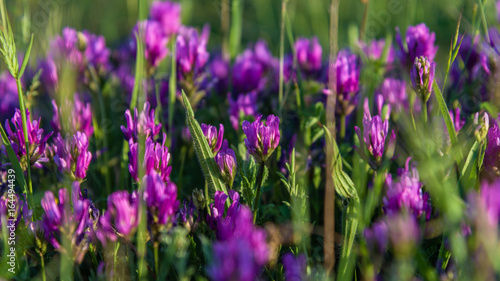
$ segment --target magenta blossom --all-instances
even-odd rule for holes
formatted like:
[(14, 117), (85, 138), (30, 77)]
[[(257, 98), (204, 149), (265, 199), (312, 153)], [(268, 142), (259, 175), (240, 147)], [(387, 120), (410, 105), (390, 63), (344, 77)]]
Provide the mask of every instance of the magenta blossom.
[(70, 174), (74, 180), (81, 180), (85, 179), (88, 168), (92, 158), (92, 153), (88, 151), (89, 143), (87, 136), (83, 133), (77, 131), (76, 134), (71, 136), (68, 134), (64, 140), (59, 132), (58, 134), (53, 149), (55, 154), (54, 157), (54, 161), (60, 171)]
[(434, 81), (435, 70), (436, 64), (425, 57), (416, 58), (412, 69), (410, 75), (413, 86), (416, 91), (419, 98), (423, 103), (427, 102), (431, 94), (432, 90), (432, 85)]
[(228, 94), (229, 106), (230, 104), (229, 111), (231, 124), (236, 131), (240, 128), (240, 115), (244, 116), (255, 116), (257, 113), (257, 99), (258, 95), (256, 91), (254, 91), (247, 94), (239, 94), (236, 100), (232, 99), (230, 94)]
[(134, 116), (133, 119), (130, 110), (126, 109), (125, 115), (127, 123), (127, 127), (123, 126), (119, 126), (124, 134), (126, 140), (132, 139), (136, 143), (140, 134), (145, 136), (145, 138), (154, 137), (160, 133), (162, 125), (160, 124), (155, 124), (155, 113), (154, 109), (150, 109), (150, 105), (147, 101), (144, 105), (143, 110), (138, 117), (138, 111), (136, 107), (134, 110)]
[(396, 40), (399, 48), (396, 53), (400, 60), (402, 64), (408, 68), (410, 68), (417, 57), (427, 57), (431, 61), (433, 61), (439, 47), (434, 45), (435, 41), (435, 32), (430, 32), (428, 27), (423, 23), (414, 26), (409, 26), (406, 33), (405, 41), (406, 45), (403, 44), (403, 41), (400, 33), (399, 28), (396, 28)]
[[(167, 56), (168, 52), (167, 44), (168, 42), (168, 38), (163, 31), (161, 26), (158, 22), (150, 20), (146, 20), (138, 22), (133, 32), (143, 40), (144, 44), (144, 54), (146, 59), (150, 66), (157, 67), (163, 59)], [(135, 41), (133, 44), (136, 50)]]
[[(164, 182), (168, 182), (172, 167), (168, 165), (170, 161), (170, 154), (167, 147), (165, 145), (166, 138), (166, 134), (163, 134), (163, 143), (154, 142), (150, 137), (146, 140), (145, 144), (144, 161), (142, 162), (144, 170), (145, 175), (149, 175), (154, 171), (159, 174)], [(129, 140), (129, 160), (130, 162), (129, 166), (129, 170), (134, 180), (139, 181), (138, 158), (138, 143), (135, 143), (131, 140)]]
[(317, 37), (313, 37), (312, 39), (303, 38), (299, 38), (295, 43), (295, 49), (297, 62), (301, 70), (307, 73), (315, 72), (321, 69), (322, 61), (322, 50), (321, 46), (318, 41)]
[(181, 79), (186, 79), (188, 75), (193, 75), (194, 78), (199, 74), (209, 60), (209, 54), (206, 49), (210, 32), (209, 26), (205, 25), (200, 35), (196, 29), (187, 27), (181, 27), (177, 39), (177, 50), (176, 57), (178, 74)]
[[(55, 100), (52, 100), (53, 114), (53, 118), (51, 124), (55, 131), (58, 132), (65, 131), (62, 129), (66, 129), (68, 133), (74, 134), (78, 131), (82, 132), (89, 138), (93, 136), (94, 130), (92, 116), (92, 110), (90, 102), (84, 103), (79, 95), (75, 93), (74, 97), (74, 103), (71, 103), (68, 99), (60, 108), (57, 104)], [(61, 115), (63, 115), (63, 118), (71, 117), (69, 122), (63, 122), (63, 124), (68, 124), (68, 128), (62, 128), (61, 123)]]
[(13, 149), (17, 156), (23, 168), (27, 168), (26, 158), (25, 156), (29, 153), (30, 159), (30, 165), (40, 169), (43, 163), (49, 160), (46, 156), (45, 151), (48, 139), (49, 139), (53, 132), (43, 135), (44, 130), (40, 128), (40, 120), (42, 119), (31, 121), (30, 113), (28, 109), (26, 109), (27, 128), (28, 136), (29, 151), (27, 152), (24, 132), (22, 122), (21, 111), (17, 109), (11, 121), (14, 126), (14, 132), (12, 129), (7, 119), (5, 123), (5, 129)]
[(180, 3), (178, 3), (167, 1), (155, 1), (151, 4), (150, 11), (150, 18), (155, 21), (159, 22), (163, 32), (167, 37), (177, 33), (181, 25), (181, 19), (180, 21), (181, 13), (181, 7)]
[(224, 127), (221, 123), (219, 126), (219, 130), (217, 133), (217, 130), (215, 126), (207, 125), (203, 123), (201, 125), (201, 129), (206, 138), (208, 143), (211, 148), (213, 154), (216, 154), (220, 149), (222, 145), (224, 131)]
[(423, 184), (419, 180), (418, 172), (415, 166), (410, 164), (411, 158), (408, 158), (404, 169), (398, 169), (398, 178), (395, 182), (390, 174), (386, 177), (386, 195), (383, 199), (385, 213), (394, 214), (400, 212), (401, 210), (405, 210), (415, 217), (419, 217), (424, 213), (426, 214), (426, 218), (429, 219), (431, 214), (431, 207), (428, 193), (424, 193), (422, 189)]
[(307, 266), (307, 262), (305, 254), (300, 254), (296, 256), (289, 252), (282, 256), (282, 262), (284, 270), (285, 276), (285, 280), (290, 281), (303, 281), (307, 280), (307, 271), (306, 273)]
[(145, 187), (143, 195), (148, 211), (148, 220), (151, 224), (158, 225), (162, 225), (173, 224), (175, 216), (180, 203), (177, 199), (177, 186), (172, 182), (165, 183), (161, 177), (154, 171), (152, 171), (142, 179), (143, 183)]
[(218, 166), (222, 176), (226, 184), (230, 187), (232, 187), (234, 179), (236, 175), (237, 160), (235, 153), (232, 149), (228, 147), (228, 143), (227, 140), (224, 140), (222, 147), (215, 157), (215, 160)]
[[(372, 40), (368, 45), (364, 42), (359, 42), (359, 45), (361, 49), (366, 56), (369, 60), (378, 60), (382, 59), (383, 52), (386, 44), (385, 39), (381, 39), (377, 40)], [(395, 55), (394, 47), (390, 46), (389, 46), (386, 60), (383, 62), (389, 66), (393, 63)]]
[(257, 162), (262, 163), (266, 162), (279, 144), (280, 140), (280, 132), (279, 127), (280, 119), (273, 115), (268, 115), (266, 125), (261, 120), (262, 116), (259, 116), (254, 122), (244, 121), (242, 125), (242, 129), (246, 136), (245, 143), (249, 154), (253, 156)]

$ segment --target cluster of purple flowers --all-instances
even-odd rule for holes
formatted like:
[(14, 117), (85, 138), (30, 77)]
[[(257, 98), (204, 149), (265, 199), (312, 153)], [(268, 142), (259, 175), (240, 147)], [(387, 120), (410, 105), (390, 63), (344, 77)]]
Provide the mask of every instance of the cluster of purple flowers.
[(243, 131), (246, 135), (245, 144), (249, 153), (253, 156), (258, 163), (265, 163), (271, 154), (272, 154), (279, 144), (280, 138), (280, 132), (279, 127), (280, 119), (273, 115), (268, 115), (266, 125), (261, 120), (262, 116), (259, 116), (254, 122), (244, 121), (242, 127)]
[(207, 218), (210, 225), (216, 232), (217, 241), (213, 244), (213, 260), (212, 264), (207, 271), (209, 276), (214, 280), (255, 280), (258, 276), (262, 268), (269, 261), (269, 251), (266, 241), (266, 235), (264, 231), (254, 226), (252, 213), (250, 209), (239, 202), (239, 194), (232, 190), (228, 192), (232, 202), (226, 213), (225, 208), (225, 203), (229, 196), (224, 193), (217, 190), (214, 199), (214, 203), (210, 205), (211, 215)]
[(386, 182), (386, 195), (383, 199), (384, 209), (387, 214), (394, 214), (404, 210), (415, 217), (420, 217), (424, 212), (428, 220), (431, 214), (431, 207), (428, 193), (424, 193), (422, 189), (423, 185), (420, 181), (418, 172), (415, 166), (410, 164), (411, 158), (408, 158), (404, 169), (398, 169), (398, 180), (393, 180), (391, 174), (387, 175)]
[(69, 133), (75, 133), (78, 131), (82, 132), (89, 138), (93, 135), (94, 131), (93, 123), (92, 118), (92, 110), (90, 102), (85, 103), (79, 95), (75, 93), (74, 97), (74, 101), (72, 104), (68, 99), (60, 108), (57, 104), (55, 100), (52, 100), (53, 116), (51, 124), (55, 132), (59, 132), (64, 131), (61, 125), (61, 115), (65, 115), (63, 117), (71, 116), (71, 122), (64, 122), (64, 124), (69, 123), (70, 128), (67, 129)]
[(53, 158), (55, 163), (61, 172), (69, 173), (73, 179), (82, 181), (86, 176), (87, 171), (92, 158), (92, 153), (88, 151), (89, 143), (87, 136), (81, 132), (76, 132), (76, 134), (71, 136), (67, 134), (65, 138), (63, 138), (60, 133), (57, 135), (53, 149), (54, 154)]

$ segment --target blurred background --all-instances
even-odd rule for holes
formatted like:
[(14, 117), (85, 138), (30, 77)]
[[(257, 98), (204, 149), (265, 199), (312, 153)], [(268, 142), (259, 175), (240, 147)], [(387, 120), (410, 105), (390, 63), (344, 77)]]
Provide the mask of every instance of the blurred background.
[[(6, 0), (16, 33), (28, 43), (31, 32), (35, 34), (35, 52), (45, 52), (50, 38), (60, 33), (63, 27), (68, 26), (81, 30), (86, 29), (96, 34), (101, 34), (106, 38), (108, 46), (115, 47), (121, 44), (129, 35), (139, 16), (139, 0)], [(371, 0), (369, 4), (369, 13), (366, 24), (366, 39), (384, 37), (388, 34), (394, 34), (394, 28), (398, 25), (403, 33), (407, 27), (424, 21), (436, 34), (437, 44), (441, 46), (439, 52), (447, 54), (449, 44), (461, 12), (463, 11), (462, 31), (466, 31), (470, 26), (476, 0), (442, 0), (438, 1), (428, 0)], [(243, 27), (241, 49), (261, 38), (266, 40), (274, 54), (278, 54), (280, 29), (281, 0), (241, 0), (243, 15)], [(317, 36), (324, 49), (328, 47), (329, 17), (330, 0), (288, 0), (287, 12), (294, 36)], [(213, 50), (219, 48), (222, 40), (221, 23), (221, 14), (222, 6), (234, 1), (214, 0), (181, 0), (183, 24), (201, 28), (206, 23), (211, 26), (209, 49)], [(355, 38), (363, 17), (365, 6), (362, 2), (368, 0), (340, 0), (339, 25), (339, 47), (346, 46)], [(486, 17), (492, 25), (496, 21), (497, 13), (494, 1), (484, 1)], [(285, 40), (285, 48), (289, 50), (288, 40)], [(438, 54), (438, 58), (445, 57)]]

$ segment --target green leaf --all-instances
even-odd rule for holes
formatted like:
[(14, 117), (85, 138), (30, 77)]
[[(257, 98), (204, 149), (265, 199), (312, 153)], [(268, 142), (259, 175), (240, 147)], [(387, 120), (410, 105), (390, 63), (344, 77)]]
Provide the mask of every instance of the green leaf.
[(28, 195), (26, 182), (24, 177), (24, 173), (22, 169), (18, 158), (12, 147), (9, 139), (1, 124), (0, 125), (0, 131), (2, 139), (3, 144), (5, 145), (8, 156), (9, 159), (14, 170), (16, 174), (16, 179), (21, 187), (22, 187), (27, 197)]
[[(191, 106), (187, 97), (182, 90), (182, 97), (184, 106), (186, 110), (186, 121), (190, 131), (193, 141), (194, 148), (203, 172), (206, 181), (211, 189), (212, 193), (216, 191), (222, 191), (228, 194), (224, 183), (220, 176), (220, 174), (211, 149), (203, 133), (199, 124), (196, 120)], [(229, 203), (228, 199), (227, 203)]]
[(22, 76), (25, 70), (29, 60), (32, 47), (33, 41), (33, 35), (32, 33), (30, 43), (23, 59), (23, 63), (21, 68), (18, 74), (18, 75), (19, 80)]
[(333, 147), (332, 168), (331, 166), (333, 182), (335, 187), (336, 192), (341, 196), (345, 198), (356, 198), (358, 197), (356, 189), (353, 182), (349, 176), (343, 171), (342, 166), (342, 158), (339, 151), (336, 141), (333, 139), (331, 134), (328, 129), (324, 127), (325, 136), (327, 145), (331, 145)]
[(352, 250), (357, 232), (358, 224), (359, 223), (358, 216), (359, 200), (357, 197), (352, 199), (342, 216), (343, 218), (343, 232), (344, 238), (342, 244), (339, 266), (337, 276), (337, 280), (352, 280), (352, 276), (354, 269), (356, 263), (355, 260), (356, 255)]
[(455, 128), (450, 116), (448, 108), (441, 92), (438, 85), (437, 84), (435, 80), (433, 83), (433, 88), (436, 95), (436, 97), (437, 101), (445, 122), (452, 145), (456, 145), (458, 141), (457, 138)]

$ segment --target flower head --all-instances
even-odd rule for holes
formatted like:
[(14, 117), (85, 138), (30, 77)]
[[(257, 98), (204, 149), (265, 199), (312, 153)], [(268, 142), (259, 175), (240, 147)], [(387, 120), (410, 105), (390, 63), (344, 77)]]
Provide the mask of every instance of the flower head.
[(145, 138), (151, 137), (155, 137), (161, 130), (161, 124), (155, 124), (155, 113), (154, 109), (150, 109), (150, 105), (147, 101), (144, 105), (143, 110), (138, 117), (137, 107), (134, 110), (134, 116), (133, 119), (130, 110), (126, 110), (125, 115), (127, 123), (127, 127), (123, 126), (119, 126), (124, 134), (126, 140), (133, 139), (134, 142), (137, 142), (139, 135), (140, 134), (145, 136)]
[(410, 106), (406, 89), (406, 83), (404, 80), (400, 80), (392, 78), (386, 78), (382, 83), (382, 84), (378, 90), (377, 93), (383, 96), (385, 102), (389, 104), (394, 112), (398, 113), (404, 110), (409, 110)]
[(233, 91), (237, 94), (241, 94), (248, 93), (253, 91), (260, 92), (266, 84), (265, 72), (271, 67), (274, 61), (265, 41), (260, 41), (255, 44), (254, 49), (248, 48), (236, 58), (232, 71), (232, 81)]
[[(53, 118), (51, 124), (56, 132), (60, 132), (63, 130), (69, 133), (73, 134), (78, 131), (83, 132), (89, 139), (93, 134), (94, 130), (92, 116), (92, 110), (90, 102), (86, 103), (82, 101), (80, 95), (76, 94), (74, 96), (74, 101), (72, 104), (68, 99), (60, 108), (57, 104), (55, 100), (52, 100), (53, 114)], [(71, 116), (70, 122), (63, 122), (63, 125), (68, 124), (69, 126), (68, 128), (64, 128), (61, 124), (61, 115), (63, 115), (63, 118)]]
[(209, 26), (205, 25), (200, 35), (196, 29), (187, 27), (181, 27), (177, 39), (177, 49), (176, 57), (178, 74), (181, 79), (186, 79), (188, 75), (193, 75), (194, 78), (199, 74), (209, 60), (209, 54), (206, 49), (210, 32)]
[(242, 129), (246, 136), (245, 143), (249, 154), (253, 156), (257, 162), (262, 163), (266, 161), (271, 155), (279, 144), (280, 139), (279, 122), (280, 122), (279, 118), (273, 115), (268, 115), (266, 125), (261, 120), (262, 116), (259, 116), (254, 122), (244, 121), (242, 125)]
[(228, 147), (228, 143), (227, 140), (224, 140), (222, 148), (215, 157), (215, 160), (218, 166), (222, 176), (226, 184), (230, 187), (232, 187), (234, 179), (236, 175), (237, 160), (235, 153), (232, 149)]
[(426, 103), (430, 96), (432, 91), (432, 85), (434, 80), (435, 70), (436, 64), (425, 57), (416, 58), (412, 69), (410, 74), (413, 86), (415, 89), (420, 100), (424, 103)]
[[(369, 60), (378, 60), (382, 59), (383, 52), (386, 44), (385, 39), (381, 39), (379, 40), (373, 40), (368, 44), (367, 44), (363, 42), (359, 42), (360, 47)], [(388, 49), (387, 57), (385, 62), (387, 65), (391, 65), (394, 61), (395, 53), (393, 46), (389, 46)]]
[(387, 224), (383, 221), (379, 221), (374, 223), (373, 223), (371, 227), (364, 230), (364, 237), (366, 241), (368, 247), (370, 251), (378, 254), (382, 254), (386, 252), (388, 247), (388, 231)]
[(406, 46), (404, 46), (401, 35), (398, 28), (396, 28), (396, 40), (398, 44), (399, 48), (396, 53), (400, 60), (402, 64), (409, 68), (416, 58), (421, 56), (426, 57), (431, 61), (433, 61), (437, 51), (439, 47), (434, 46), (435, 40), (435, 33), (429, 31), (428, 27), (423, 23), (413, 26), (409, 26), (407, 30), (405, 40)]
[(19, 103), (17, 87), (16, 80), (7, 72), (3, 72), (0, 76), (0, 122), (4, 122), (8, 118), (15, 114), (15, 109), (19, 107)]
[[(167, 56), (168, 52), (167, 44), (168, 42), (168, 38), (165, 34), (163, 30), (161, 25), (156, 21), (149, 20), (145, 20), (137, 23), (136, 27), (134, 29), (135, 33), (143, 39), (144, 43), (144, 54), (146, 59), (150, 66), (157, 67), (162, 60)], [(133, 46), (137, 49), (134, 42)]]
[(405, 210), (415, 217), (419, 217), (422, 213), (426, 213), (426, 218), (429, 219), (431, 214), (431, 206), (429, 200), (429, 193), (423, 193), (422, 187), (423, 185), (419, 180), (418, 172), (415, 166), (410, 166), (410, 162), (411, 158), (408, 158), (404, 169), (398, 169), (398, 180), (394, 181), (389, 173), (386, 179), (386, 195), (383, 199), (384, 209), (388, 214), (394, 214), (400, 212), (401, 210)]
[(299, 281), (306, 280), (306, 273), (307, 261), (305, 255), (301, 254), (295, 257), (291, 252), (284, 254), (282, 258), (282, 263), (284, 268), (285, 274), (285, 280), (294, 281)]
[(136, 230), (139, 223), (140, 215), (138, 195), (136, 191), (135, 191), (130, 194), (126, 191), (117, 191), (108, 196), (107, 205), (107, 209), (100, 218), (99, 223), (99, 227), (97, 232), (97, 236), (102, 243), (106, 246), (107, 240), (116, 241), (119, 236), (127, 240), (131, 239)]
[(54, 157), (54, 161), (60, 171), (70, 174), (75, 180), (83, 180), (86, 176), (87, 171), (92, 157), (92, 152), (88, 151), (89, 143), (87, 136), (83, 133), (77, 131), (76, 134), (71, 136), (68, 134), (64, 140), (59, 132), (58, 134), (53, 149), (55, 154)]
[(26, 109), (27, 128), (28, 136), (27, 136), (29, 147), (29, 152), (26, 148), (25, 136), (22, 123), (21, 111), (17, 109), (11, 121), (14, 126), (14, 132), (12, 129), (7, 119), (5, 123), (5, 129), (13, 149), (17, 156), (23, 168), (27, 168), (26, 158), (25, 156), (29, 153), (31, 165), (37, 168), (42, 168), (42, 163), (49, 161), (45, 154), (45, 149), (47, 144), (47, 140), (49, 139), (53, 132), (43, 135), (44, 130), (40, 128), (40, 120), (42, 119), (31, 121), (30, 113), (28, 109)]
[(91, 201), (83, 197), (80, 190), (80, 184), (77, 182), (73, 182), (71, 192), (71, 202), (66, 188), (59, 190), (58, 201), (51, 191), (47, 191), (41, 201), (42, 208), (45, 212), (42, 217), (42, 228), (45, 234), (45, 238), (51, 243), (56, 250), (62, 250), (60, 236), (65, 234), (72, 244), (73, 254), (77, 263), (81, 263), (85, 254), (89, 247), (90, 239), (94, 232), (98, 220), (99, 214), (93, 205)]
[(203, 123), (201, 125), (201, 129), (208, 143), (211, 148), (213, 154), (216, 154), (220, 149), (222, 145), (224, 131), (224, 127), (221, 123), (219, 126), (219, 130), (217, 133), (217, 129), (215, 126), (207, 125)]
[[(142, 162), (145, 174), (148, 175), (154, 171), (159, 174), (161, 178), (164, 182), (168, 182), (172, 167), (168, 165), (170, 161), (170, 154), (168, 149), (165, 145), (166, 138), (166, 134), (164, 134), (162, 143), (155, 142), (150, 138), (146, 139), (144, 157), (144, 161)], [(137, 181), (139, 181), (138, 158), (138, 143), (133, 142), (131, 138), (129, 141), (129, 160), (130, 162), (129, 166), (129, 170), (133, 178)]]
[(500, 181), (497, 180), (491, 183), (485, 182), (481, 183), (480, 194), (480, 202), (486, 213), (487, 219), (490, 224), (494, 226), (498, 225), (500, 218)]
[(145, 186), (144, 195), (144, 200), (148, 209), (148, 221), (152, 224), (159, 226), (163, 226), (174, 222), (174, 217), (180, 204), (177, 198), (177, 188), (175, 184), (169, 181), (166, 184), (161, 177), (154, 171), (152, 171), (145, 176), (142, 181)]
[(240, 115), (247, 116), (255, 116), (257, 113), (257, 100), (258, 96), (256, 90), (247, 94), (239, 94), (236, 100), (232, 99), (230, 94), (228, 94), (229, 106), (230, 104), (229, 111), (231, 124), (236, 131), (239, 129), (240, 123)]
[(489, 129), (487, 135), (488, 142), (484, 157), (483, 163), (483, 167), (482, 176), (486, 177), (490, 181), (495, 181), (500, 175), (500, 129), (498, 123), (500, 119), (493, 119), (492, 122), (490, 120)]
[(155, 21), (159, 22), (165, 36), (169, 37), (172, 35), (177, 33), (181, 25), (180, 19), (181, 13), (181, 5), (178, 3), (167, 1), (156, 1), (151, 4), (150, 11), (150, 18)]
[(315, 72), (321, 69), (322, 59), (322, 49), (316, 37), (311, 38), (313, 39), (300, 38), (295, 42), (295, 46), (296, 58), (298, 63), (301, 70), (307, 73)]

